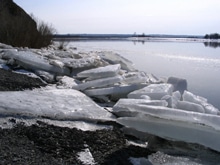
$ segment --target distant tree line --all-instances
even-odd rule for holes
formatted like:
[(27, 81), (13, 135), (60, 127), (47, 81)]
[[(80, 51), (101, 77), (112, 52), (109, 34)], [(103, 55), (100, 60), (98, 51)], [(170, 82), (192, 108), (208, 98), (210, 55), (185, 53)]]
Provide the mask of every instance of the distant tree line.
[(220, 39), (220, 34), (216, 33), (211, 33), (213, 34), (206, 34), (204, 38), (207, 39)]

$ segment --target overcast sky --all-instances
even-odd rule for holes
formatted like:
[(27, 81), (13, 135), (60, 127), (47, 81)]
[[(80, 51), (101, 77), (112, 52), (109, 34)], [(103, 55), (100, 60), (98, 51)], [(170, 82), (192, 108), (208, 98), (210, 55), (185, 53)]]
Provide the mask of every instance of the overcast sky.
[(91, 34), (104, 33), (112, 34), (114, 33), (131, 34), (135, 33), (143, 34), (141, 33), (150, 34), (179, 34), (198, 35), (202, 35), (215, 32), (220, 33), (220, 0), (15, 0), (13, 1), (23, 8), (28, 14), (32, 13), (37, 17), (42, 20), (53, 25), (57, 32), (65, 34), (68, 33), (93, 33)]

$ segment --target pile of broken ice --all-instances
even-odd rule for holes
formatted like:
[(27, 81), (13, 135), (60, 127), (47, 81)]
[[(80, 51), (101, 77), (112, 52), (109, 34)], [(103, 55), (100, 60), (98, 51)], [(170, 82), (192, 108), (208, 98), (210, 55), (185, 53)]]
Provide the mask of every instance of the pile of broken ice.
[(53, 119), (63, 120), (108, 121), (115, 121), (123, 125), (145, 133), (154, 135), (171, 140), (182, 141), (200, 144), (218, 151), (220, 151), (220, 121), (219, 110), (212, 105), (208, 103), (207, 99), (195, 95), (187, 90), (187, 80), (171, 77), (166, 80), (159, 79), (152, 75), (134, 69), (131, 62), (116, 53), (110, 52), (93, 52), (81, 53), (71, 48), (66, 51), (57, 50), (54, 46), (46, 49), (27, 49), (15, 48), (1, 44), (0, 47), (0, 68), (11, 69), (17, 72), (26, 72), (30, 75), (41, 78), (44, 81), (49, 84), (53, 83), (55, 85), (49, 87), (30, 91), (4, 92), (0, 92), (0, 113), (5, 116), (16, 115), (35, 117), (45, 117)]

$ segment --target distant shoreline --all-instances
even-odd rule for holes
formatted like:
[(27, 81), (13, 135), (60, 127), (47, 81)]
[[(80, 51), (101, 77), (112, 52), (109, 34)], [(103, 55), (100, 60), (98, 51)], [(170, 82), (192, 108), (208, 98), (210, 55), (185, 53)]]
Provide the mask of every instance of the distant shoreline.
[(61, 40), (70, 41), (107, 41), (129, 41), (146, 42), (150, 41), (167, 42), (214, 42), (219, 43), (220, 41), (219, 39), (207, 39), (203, 36), (195, 35), (173, 35), (147, 34), (148, 35), (142, 34), (141, 35), (135, 34), (57, 34), (53, 36), (53, 40), (56, 41), (63, 41)]

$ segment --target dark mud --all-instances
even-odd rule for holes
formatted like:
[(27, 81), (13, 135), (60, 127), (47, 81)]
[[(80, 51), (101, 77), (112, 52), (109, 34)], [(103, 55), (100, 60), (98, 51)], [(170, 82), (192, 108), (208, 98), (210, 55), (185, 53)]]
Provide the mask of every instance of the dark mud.
[(45, 86), (46, 84), (43, 83), (40, 79), (36, 78), (29, 77), (23, 74), (18, 74), (11, 71), (7, 71), (7, 70), (0, 69), (0, 91), (15, 91), (27, 89), (31, 89), (36, 88), (41, 86)]
[(120, 130), (120, 129), (115, 127), (113, 130), (83, 131), (72, 128), (63, 128), (43, 123), (39, 123), (28, 127), (21, 124), (17, 124), (13, 129), (0, 129), (0, 164), (45, 164), (61, 165), (66, 164), (83, 164), (78, 158), (78, 153), (84, 149), (88, 148), (93, 156), (97, 164), (122, 165), (130, 165), (129, 157), (145, 157), (153, 152), (147, 149), (134, 146), (128, 146), (126, 143), (126, 138)]

